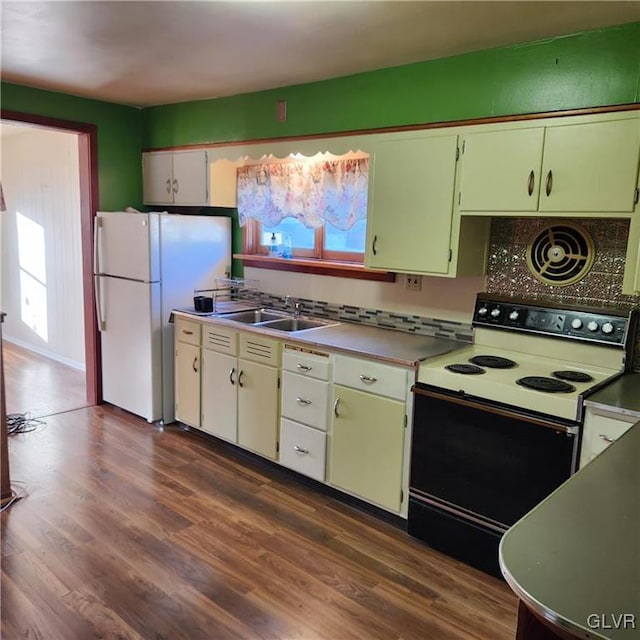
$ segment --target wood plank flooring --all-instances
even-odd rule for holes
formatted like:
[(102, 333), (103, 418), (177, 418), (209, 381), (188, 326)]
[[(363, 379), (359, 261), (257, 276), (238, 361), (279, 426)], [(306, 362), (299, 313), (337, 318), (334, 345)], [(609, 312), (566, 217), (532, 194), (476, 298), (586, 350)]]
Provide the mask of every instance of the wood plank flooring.
[(36, 418), (87, 406), (85, 373), (79, 370), (6, 341), (2, 344), (4, 361), (7, 413), (29, 413)]
[(15, 489), (30, 494), (2, 514), (1, 637), (5, 640), (23, 638), (49, 640), (133, 639), (210, 640), (241, 639), (326, 640), (506, 640), (514, 637), (517, 601), (505, 584), (433, 551), (398, 528), (300, 483), (284, 470), (270, 468), (229, 447), (173, 426), (160, 430), (118, 409), (102, 405), (48, 417), (46, 427), (10, 438), (11, 471)]

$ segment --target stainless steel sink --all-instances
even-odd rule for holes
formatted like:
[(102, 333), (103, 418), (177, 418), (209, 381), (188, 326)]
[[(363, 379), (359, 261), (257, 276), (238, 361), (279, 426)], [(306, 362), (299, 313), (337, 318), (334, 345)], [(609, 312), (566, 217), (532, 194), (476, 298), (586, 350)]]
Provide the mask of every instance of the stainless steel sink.
[(253, 324), (262, 323), (268, 321), (283, 319), (288, 319), (289, 315), (285, 313), (280, 313), (265, 309), (255, 309), (257, 310), (246, 311), (224, 314), (218, 317), (224, 319), (249, 324)]
[(289, 332), (299, 331), (323, 327), (334, 325), (339, 323), (332, 321), (311, 318), (293, 317), (288, 317), (277, 320), (266, 322), (260, 325), (266, 328)]

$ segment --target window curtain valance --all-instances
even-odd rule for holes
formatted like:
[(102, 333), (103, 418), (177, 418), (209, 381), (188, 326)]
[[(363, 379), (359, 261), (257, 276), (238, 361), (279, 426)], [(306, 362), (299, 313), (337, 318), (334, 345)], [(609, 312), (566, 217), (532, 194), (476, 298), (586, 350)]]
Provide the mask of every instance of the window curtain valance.
[(287, 217), (294, 217), (309, 228), (319, 228), (326, 222), (342, 230), (350, 229), (358, 220), (366, 219), (369, 158), (349, 158), (351, 159), (297, 161), (246, 165), (237, 169), (237, 202), (240, 224), (244, 225), (248, 219), (256, 219), (267, 227), (274, 227)]

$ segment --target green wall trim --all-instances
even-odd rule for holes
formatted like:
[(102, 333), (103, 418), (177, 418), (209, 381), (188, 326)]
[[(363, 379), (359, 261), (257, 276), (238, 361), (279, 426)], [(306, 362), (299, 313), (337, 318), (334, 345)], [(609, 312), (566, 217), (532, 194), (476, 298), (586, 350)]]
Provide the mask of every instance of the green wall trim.
[(99, 208), (105, 210), (119, 210), (129, 206), (139, 208), (142, 204), (141, 142), (142, 112), (136, 108), (63, 94), (6, 82), (1, 82), (1, 109), (97, 125), (98, 138)]
[[(317, 82), (234, 96), (154, 107), (143, 109), (143, 148), (158, 148), (184, 145), (306, 135), (517, 114), (535, 113), (635, 103), (639, 101), (640, 73), (640, 21), (546, 40), (368, 72)], [(283, 123), (276, 121), (277, 100), (287, 100), (288, 119)]]

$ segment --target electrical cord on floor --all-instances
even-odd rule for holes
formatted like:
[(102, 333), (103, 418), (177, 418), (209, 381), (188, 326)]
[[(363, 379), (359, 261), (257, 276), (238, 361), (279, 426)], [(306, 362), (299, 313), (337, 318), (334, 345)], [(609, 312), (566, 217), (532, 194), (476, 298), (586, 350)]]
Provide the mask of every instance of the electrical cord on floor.
[(33, 431), (40, 426), (44, 426), (47, 424), (44, 421), (34, 418), (28, 413), (14, 413), (6, 415), (7, 427), (7, 435), (13, 435)]
[[(11, 498), (5, 504), (0, 507), (0, 513), (2, 513), (10, 508), (14, 504), (19, 500), (27, 497), (28, 495), (25, 490), (23, 493), (19, 493), (11, 487)], [(15, 480), (12, 484), (25, 484)]]

